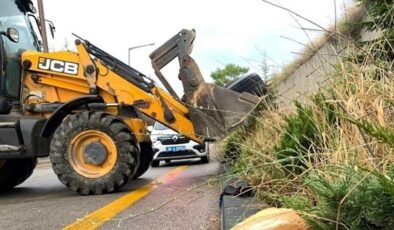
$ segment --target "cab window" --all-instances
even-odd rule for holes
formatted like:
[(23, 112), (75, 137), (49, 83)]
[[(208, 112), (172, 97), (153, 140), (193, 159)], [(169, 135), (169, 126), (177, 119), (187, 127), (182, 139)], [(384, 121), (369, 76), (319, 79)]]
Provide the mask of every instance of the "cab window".
[(4, 1), (0, 10), (0, 31), (5, 31), (9, 28), (13, 28), (19, 31), (19, 43), (14, 43), (3, 37), (2, 39), (4, 44), (4, 50), (6, 62), (5, 69), (5, 76), (2, 76), (1, 83), (0, 94), (10, 98), (19, 99), (21, 80), (21, 68), (19, 54), (25, 50), (39, 50), (34, 36), (32, 28), (23, 6), (14, 0), (1, 0)]

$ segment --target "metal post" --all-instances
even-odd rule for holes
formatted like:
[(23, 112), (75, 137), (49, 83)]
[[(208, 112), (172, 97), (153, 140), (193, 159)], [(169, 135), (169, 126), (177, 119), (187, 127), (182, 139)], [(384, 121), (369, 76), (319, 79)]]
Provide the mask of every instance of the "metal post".
[(44, 11), (43, 0), (37, 0), (39, 12), (39, 15), (41, 34), (43, 46), (43, 50), (44, 52), (48, 52), (48, 42), (47, 35), (46, 24)]
[(129, 67), (131, 65), (130, 60), (130, 51), (137, 48), (143, 48), (141, 47), (152, 46), (156, 44), (154, 43), (148, 43), (150, 44), (138, 45), (140, 46), (129, 47), (128, 50), (128, 63)]

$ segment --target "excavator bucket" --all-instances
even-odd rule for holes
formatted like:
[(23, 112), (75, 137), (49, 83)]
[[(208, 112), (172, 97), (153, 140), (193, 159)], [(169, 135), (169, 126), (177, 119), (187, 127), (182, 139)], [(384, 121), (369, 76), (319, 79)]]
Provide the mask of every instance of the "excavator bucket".
[(194, 30), (188, 30), (184, 29), (173, 37), (153, 52), (150, 56), (154, 70), (156, 75), (171, 95), (180, 100), (177, 95), (160, 70), (175, 58), (178, 58), (180, 66), (179, 78), (182, 82), (184, 91), (182, 102), (185, 103), (189, 110), (189, 116), (194, 126), (196, 134), (206, 140), (219, 140), (224, 138), (230, 132), (244, 121), (249, 114), (255, 109), (260, 101), (260, 98), (248, 93), (240, 93), (211, 84), (205, 82), (197, 64), (189, 55), (192, 51), (194, 39), (196, 35)]
[(211, 84), (205, 82), (200, 71), (198, 66), (190, 56), (185, 56), (182, 65), (179, 76), (183, 84), (184, 92), (183, 100), (189, 109), (189, 115), (194, 125), (196, 134), (207, 140), (220, 140), (225, 137), (245, 120), (250, 113), (256, 108), (260, 101), (260, 98), (254, 95), (247, 93), (243, 93), (241, 94), (234, 91)]

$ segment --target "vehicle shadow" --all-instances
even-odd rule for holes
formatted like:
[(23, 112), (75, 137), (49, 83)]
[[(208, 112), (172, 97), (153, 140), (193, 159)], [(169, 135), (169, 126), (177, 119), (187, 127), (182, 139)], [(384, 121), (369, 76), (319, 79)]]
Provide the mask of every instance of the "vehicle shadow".
[(188, 159), (184, 160), (170, 160), (172, 161), (168, 163), (164, 163), (162, 162), (159, 167), (172, 167), (188, 165), (196, 165), (203, 164), (200, 159)]
[[(43, 197), (49, 197), (56, 196), (57, 198), (66, 197), (79, 197), (79, 194), (70, 190), (65, 186), (58, 182), (56, 178), (48, 178), (48, 181), (46, 181), (33, 184), (31, 182), (32, 179), (36, 180), (36, 178), (30, 178), (27, 180), (28, 184), (24, 183), (18, 187), (5, 191), (0, 191), (0, 203), (6, 202), (11, 198), (20, 198), (29, 199)], [(123, 187), (114, 193), (109, 194), (121, 194), (130, 192), (140, 187), (149, 183), (154, 180), (154, 178), (146, 177), (140, 177), (140, 178), (132, 180)], [(188, 165), (198, 165), (202, 164), (200, 159), (184, 159), (182, 160), (172, 160), (168, 164), (162, 161), (159, 167), (154, 168), (168, 168), (181, 166)], [(93, 197), (96, 195), (92, 195)]]
[(57, 198), (73, 196), (75, 194), (74, 193), (66, 188), (66, 187), (59, 185), (60, 186), (40, 187), (19, 187), (13, 188), (9, 190), (0, 192), (0, 203), (4, 204), (8, 203), (12, 203), (15, 202), (15, 199), (21, 199), (28, 200), (32, 199), (37, 200), (37, 198), (47, 199), (48, 197), (52, 196), (56, 196)]
[(93, 197), (106, 196), (104, 195), (111, 196), (115, 196), (120, 195), (131, 192), (146, 184), (150, 183), (154, 179), (138, 178), (139, 179), (129, 181), (125, 186), (114, 192), (105, 194), (97, 195), (84, 196), (72, 191), (65, 186), (61, 184), (52, 185), (48, 186), (48, 185), (37, 186), (31, 187), (30, 185), (26, 185), (26, 188), (22, 183), (22, 185), (9, 190), (0, 192), (0, 203), (6, 202), (10, 200), (10, 198), (36, 199), (41, 197), (45, 199), (52, 197), (60, 198), (65, 197)]

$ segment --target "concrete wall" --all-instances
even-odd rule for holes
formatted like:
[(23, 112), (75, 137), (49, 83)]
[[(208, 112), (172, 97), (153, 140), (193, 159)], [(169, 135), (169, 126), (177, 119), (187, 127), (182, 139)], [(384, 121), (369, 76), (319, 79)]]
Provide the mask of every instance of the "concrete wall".
[(294, 100), (298, 100), (302, 103), (306, 103), (308, 101), (307, 97), (312, 93), (317, 92), (322, 85), (327, 81), (330, 75), (334, 70), (334, 65), (339, 63), (341, 59), (340, 56), (345, 53), (344, 45), (339, 45), (342, 43), (334, 39), (329, 39), (317, 50), (315, 54), (310, 57), (306, 62), (298, 67), (292, 74), (275, 86), (274, 90), (276, 91), (278, 99), (278, 103), (282, 106), (286, 107), (291, 105)]
[[(349, 42), (337, 37), (332, 37), (328, 39), (314, 51), (309, 51), (314, 53), (309, 59), (297, 68), (286, 78), (275, 85), (274, 88), (277, 94), (277, 103), (286, 110), (292, 108), (292, 103), (295, 99), (303, 103), (308, 103), (308, 97), (309, 95), (317, 92), (327, 81), (334, 72), (334, 66), (340, 63), (343, 57), (350, 52)], [(368, 41), (376, 39), (382, 36), (382, 31), (375, 32), (361, 31), (358, 38), (362, 41)], [(365, 18), (360, 20), (366, 20)]]
[[(315, 45), (318, 47), (313, 50), (306, 51), (312, 54), (309, 59), (303, 61), (303, 63), (296, 68), (292, 68), (290, 75), (282, 80), (276, 83), (273, 88), (276, 92), (278, 105), (285, 110), (290, 109), (291, 111), (293, 101), (297, 100), (302, 103), (308, 103), (308, 96), (318, 91), (327, 81), (333, 73), (335, 69), (334, 66), (340, 63), (342, 59), (350, 50), (349, 42), (337, 36), (327, 37), (327, 38), (323, 43), (318, 40)], [(377, 32), (361, 31), (357, 36), (360, 41), (370, 41), (378, 38), (382, 36), (382, 31)], [(356, 8), (351, 11), (350, 21), (369, 21), (369, 19), (361, 8)]]

